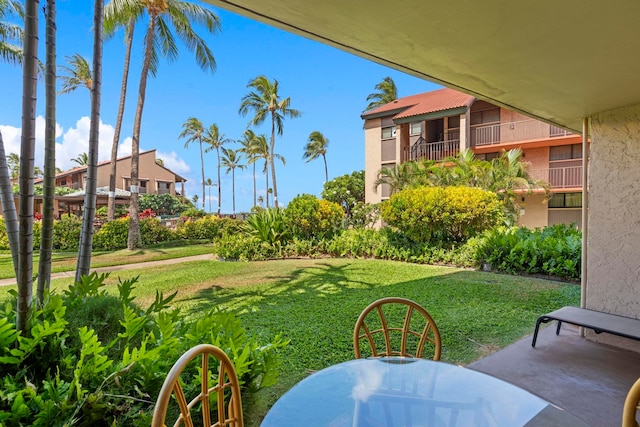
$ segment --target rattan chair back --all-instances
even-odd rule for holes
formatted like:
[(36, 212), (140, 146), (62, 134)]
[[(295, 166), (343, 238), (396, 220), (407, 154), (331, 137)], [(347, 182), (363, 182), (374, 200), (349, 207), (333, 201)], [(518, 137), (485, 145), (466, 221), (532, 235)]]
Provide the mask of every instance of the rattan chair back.
[[(207, 344), (201, 344), (190, 349), (177, 360), (168, 374), (157, 399), (152, 421), (152, 427), (166, 427), (165, 420), (171, 401), (172, 394), (180, 411), (173, 426), (192, 427), (197, 424), (209, 427), (243, 427), (242, 407), (240, 391), (237, 375), (234, 367), (228, 356), (218, 347)], [(183, 388), (186, 381), (192, 381), (193, 373), (186, 379), (181, 379), (181, 375), (189, 363), (200, 356), (201, 370), (199, 374), (201, 384), (200, 393), (191, 400), (187, 400)], [(216, 417), (212, 417), (211, 406), (211, 401), (217, 401)], [(210, 372), (215, 364), (219, 365), (217, 377)], [(201, 422), (192, 418), (197, 412), (201, 413)], [(230, 397), (228, 405), (224, 397)], [(212, 418), (217, 420), (213, 423)]]
[(638, 427), (639, 425), (637, 421), (637, 415), (640, 410), (640, 377), (632, 386), (629, 391), (626, 398), (623, 409), (622, 427)]
[[(433, 349), (433, 360), (439, 360), (441, 353), (441, 339), (439, 331), (432, 317), (423, 307), (411, 300), (395, 297), (386, 297), (372, 303), (363, 310), (356, 322), (353, 335), (355, 358), (369, 357), (399, 356), (421, 358), (426, 345)], [(371, 350), (370, 354), (363, 354), (367, 347)]]

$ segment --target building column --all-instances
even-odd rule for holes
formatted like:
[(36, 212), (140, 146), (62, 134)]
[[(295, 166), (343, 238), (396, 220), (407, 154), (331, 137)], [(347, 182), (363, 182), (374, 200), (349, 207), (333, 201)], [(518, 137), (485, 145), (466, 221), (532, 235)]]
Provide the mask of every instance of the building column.
[(460, 115), (460, 152), (470, 147), (470, 140), (469, 142), (470, 136), (470, 107), (465, 113)]
[[(591, 137), (589, 167), (588, 220), (586, 302), (586, 308), (640, 319), (640, 208), (640, 105), (597, 114), (591, 117)], [(587, 336), (594, 341), (603, 342), (640, 352), (640, 343), (605, 334), (596, 335), (592, 332)]]

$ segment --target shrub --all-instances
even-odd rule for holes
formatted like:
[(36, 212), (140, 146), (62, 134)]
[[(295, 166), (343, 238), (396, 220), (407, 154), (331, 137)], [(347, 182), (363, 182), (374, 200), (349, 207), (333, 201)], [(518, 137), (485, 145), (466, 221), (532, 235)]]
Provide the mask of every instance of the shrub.
[(116, 219), (103, 224), (99, 231), (93, 235), (93, 248), (99, 250), (113, 250), (126, 248), (127, 246), (129, 223), (129, 217)]
[(148, 217), (140, 220), (140, 231), (143, 245), (147, 246), (173, 240), (175, 239), (175, 233), (164, 225), (160, 220), (154, 217)]
[(255, 237), (242, 234), (233, 234), (231, 235), (226, 235), (214, 241), (213, 252), (222, 259), (232, 261), (253, 261), (270, 259), (282, 257), (282, 251), (279, 244), (273, 245), (262, 241)]
[(179, 220), (176, 229), (177, 236), (183, 239), (198, 240), (212, 240), (220, 237), (226, 234), (231, 234), (239, 232), (241, 228), (241, 221), (229, 218), (221, 218), (214, 215), (208, 215), (200, 218), (186, 218)]
[(294, 236), (305, 238), (314, 238), (329, 237), (339, 229), (344, 215), (342, 208), (336, 203), (320, 199), (312, 195), (306, 194), (297, 196), (289, 203), (284, 212), (284, 219), (285, 223)]
[[(59, 220), (53, 222), (53, 249), (62, 250), (78, 250), (80, 235), (82, 224), (82, 219), (74, 215), (63, 214)], [(34, 248), (35, 246), (35, 234), (39, 238), (40, 232), (36, 233), (35, 224), (34, 222)], [(39, 247), (39, 242), (37, 246)]]
[[(118, 283), (118, 297), (108, 297), (104, 289), (104, 280), (107, 276), (93, 273), (71, 287), (62, 295), (49, 295), (44, 306), (33, 313), (29, 331), (21, 336), (16, 330), (15, 298), (0, 309), (0, 351), (2, 383), (0, 390), (0, 419), (3, 425), (61, 426), (66, 425), (83, 426), (108, 425), (149, 426), (155, 399), (172, 364), (186, 350), (199, 343), (211, 343), (225, 350), (236, 368), (243, 393), (250, 393), (276, 383), (280, 360), (277, 352), (287, 344), (278, 335), (266, 344), (249, 337), (235, 314), (214, 309), (193, 321), (185, 320), (179, 311), (169, 309), (175, 294), (165, 297), (159, 292), (149, 309), (143, 310), (136, 306), (132, 292), (137, 279)], [(190, 366), (194, 381), (185, 383), (186, 395), (193, 395), (198, 385), (196, 368)], [(90, 311), (90, 307), (109, 317), (105, 319)], [(215, 378), (216, 372), (213, 366), (211, 374)]]
[(261, 241), (271, 244), (281, 243), (287, 241), (289, 237), (289, 232), (286, 226), (283, 210), (276, 208), (270, 208), (257, 211), (249, 216), (246, 220), (243, 226), (244, 232), (249, 235), (255, 237)]
[(159, 215), (176, 215), (181, 213), (188, 209), (190, 205), (182, 201), (181, 198), (168, 194), (142, 194), (139, 199), (139, 207), (140, 211), (150, 209)]
[(381, 204), (381, 217), (390, 225), (395, 227), (416, 243), (428, 243), (437, 246), (461, 243), (483, 231), (492, 228), (503, 221), (503, 209), (495, 193), (477, 188), (463, 187), (418, 187), (403, 190), (395, 194), (387, 201)]

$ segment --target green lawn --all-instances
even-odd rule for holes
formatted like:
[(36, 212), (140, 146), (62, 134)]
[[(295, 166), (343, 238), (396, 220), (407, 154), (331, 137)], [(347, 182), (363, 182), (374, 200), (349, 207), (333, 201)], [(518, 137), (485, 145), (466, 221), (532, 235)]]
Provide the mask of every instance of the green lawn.
[[(169, 293), (178, 290), (176, 303), (190, 315), (196, 316), (214, 306), (237, 311), (249, 333), (268, 339), (276, 334), (281, 334), (292, 342), (283, 353), (284, 373), (278, 385), (246, 399), (247, 427), (257, 425), (269, 406), (285, 391), (310, 372), (353, 358), (352, 330), (359, 313), (372, 301), (385, 296), (398, 296), (412, 299), (425, 307), (433, 317), (441, 331), (443, 346), (442, 361), (465, 365), (532, 333), (537, 316), (565, 305), (578, 305), (580, 289), (577, 285), (530, 278), (494, 274), (461, 269), (378, 260), (333, 259), (295, 260), (241, 263), (214, 261), (198, 261), (114, 273), (107, 282), (114, 285), (119, 277), (141, 276), (135, 294), (140, 305), (147, 305), (153, 300), (156, 289)], [(68, 285), (71, 279), (54, 280), (54, 290)]]
[[(92, 252), (92, 268), (129, 264), (138, 262), (162, 260), (211, 253), (212, 251), (210, 244), (201, 244), (178, 247), (158, 248), (149, 248), (131, 251), (125, 249), (117, 251), (103, 252)], [(53, 254), (52, 261), (52, 272), (56, 272), (71, 271), (75, 270), (78, 252), (58, 252)], [(0, 253), (0, 279), (15, 277), (11, 256), (7, 250)], [(37, 251), (34, 254), (34, 272), (37, 272), (39, 257)]]

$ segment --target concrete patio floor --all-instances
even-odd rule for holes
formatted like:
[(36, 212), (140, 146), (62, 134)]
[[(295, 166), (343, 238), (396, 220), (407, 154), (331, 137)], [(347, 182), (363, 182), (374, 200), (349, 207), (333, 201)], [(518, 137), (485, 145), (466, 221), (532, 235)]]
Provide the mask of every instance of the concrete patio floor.
[(592, 342), (579, 336), (577, 327), (564, 323), (559, 336), (555, 335), (555, 321), (540, 331), (535, 348), (531, 347), (531, 335), (502, 350), (470, 364), (466, 367), (489, 374), (519, 386), (572, 413), (593, 427), (620, 427), (623, 404), (629, 388), (640, 376), (640, 353), (630, 351)]

